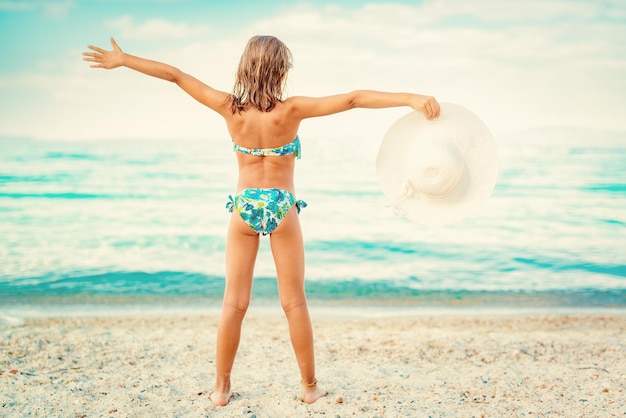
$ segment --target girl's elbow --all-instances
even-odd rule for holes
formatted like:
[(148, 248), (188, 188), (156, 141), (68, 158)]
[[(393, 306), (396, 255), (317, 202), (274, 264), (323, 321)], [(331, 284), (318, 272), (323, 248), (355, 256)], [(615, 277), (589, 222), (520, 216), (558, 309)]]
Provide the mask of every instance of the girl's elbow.
[(181, 82), (183, 78), (183, 72), (176, 68), (172, 68), (166, 72), (166, 76), (165, 78), (166, 80), (174, 83), (179, 85)]
[(349, 92), (347, 100), (346, 107), (348, 110), (358, 108), (363, 106), (361, 99), (361, 95), (359, 91), (354, 91), (350, 93)]

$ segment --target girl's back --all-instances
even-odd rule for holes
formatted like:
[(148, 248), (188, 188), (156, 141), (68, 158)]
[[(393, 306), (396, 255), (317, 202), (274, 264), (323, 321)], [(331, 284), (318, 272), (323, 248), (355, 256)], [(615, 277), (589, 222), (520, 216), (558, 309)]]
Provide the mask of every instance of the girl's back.
[[(299, 155), (299, 140), (297, 146), (297, 153), (293, 143), (297, 136), (299, 121), (295, 121), (290, 116), (290, 105), (278, 102), (272, 110), (268, 112), (251, 109), (225, 116), (227, 126), (235, 147), (239, 170), (238, 189), (253, 187), (278, 187), (294, 192), (293, 175), (296, 156)], [(253, 150), (279, 150), (268, 155)]]

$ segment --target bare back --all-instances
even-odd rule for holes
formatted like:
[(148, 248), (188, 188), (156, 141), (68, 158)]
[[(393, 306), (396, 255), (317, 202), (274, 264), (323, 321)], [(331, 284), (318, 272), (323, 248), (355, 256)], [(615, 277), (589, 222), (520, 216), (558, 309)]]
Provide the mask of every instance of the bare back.
[[(291, 105), (279, 102), (270, 112), (264, 112), (254, 109), (243, 111), (239, 113), (224, 115), (231, 138), (237, 144), (246, 148), (273, 148), (282, 146), (293, 141), (297, 134), (300, 120), (295, 118), (291, 117)], [(239, 170), (239, 176), (237, 186), (238, 191), (248, 188), (281, 188), (295, 193), (293, 180), (295, 161), (294, 154), (289, 155), (272, 157), (262, 157), (236, 152)]]

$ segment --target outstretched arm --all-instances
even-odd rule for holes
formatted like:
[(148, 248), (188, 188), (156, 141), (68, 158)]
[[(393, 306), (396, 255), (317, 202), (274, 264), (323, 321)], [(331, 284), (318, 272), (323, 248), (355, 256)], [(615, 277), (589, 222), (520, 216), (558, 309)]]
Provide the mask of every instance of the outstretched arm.
[(421, 112), (429, 119), (433, 119), (438, 117), (440, 113), (440, 105), (434, 97), (417, 94), (407, 93), (394, 93), (366, 90), (358, 90), (350, 93), (317, 98), (307, 97), (292, 97), (291, 100), (298, 117), (302, 119), (333, 114), (356, 108), (382, 108), (407, 106)]
[(124, 52), (122, 50), (113, 38), (111, 38), (112, 51), (107, 51), (101, 48), (91, 45), (87, 47), (95, 52), (83, 52), (84, 60), (95, 63), (89, 66), (92, 68), (112, 69), (123, 66), (153, 77), (176, 83), (180, 87), (195, 99), (216, 111), (222, 113), (227, 106), (225, 106), (230, 96), (226, 93), (214, 89), (198, 80), (192, 76), (183, 72), (177, 68), (167, 64), (131, 55)]

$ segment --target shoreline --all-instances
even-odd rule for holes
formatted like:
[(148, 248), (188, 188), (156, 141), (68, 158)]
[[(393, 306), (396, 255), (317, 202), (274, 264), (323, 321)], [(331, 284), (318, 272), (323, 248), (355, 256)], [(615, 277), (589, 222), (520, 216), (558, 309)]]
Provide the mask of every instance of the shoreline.
[[(310, 308), (315, 310), (352, 315), (361, 311), (368, 313), (377, 312), (386, 315), (407, 312), (411, 315), (421, 315), (425, 312), (446, 313), (487, 311), (494, 314), (511, 312), (574, 313), (581, 311), (590, 312), (617, 312), (626, 311), (626, 289), (601, 289), (521, 290), (445, 290), (441, 289), (415, 290), (409, 294), (378, 292), (346, 294), (325, 291), (321, 293), (316, 283), (306, 290)], [(82, 292), (62, 294), (25, 293), (19, 292), (10, 293), (0, 291), (0, 326), (3, 316), (23, 318), (53, 316), (121, 316), (131, 313), (150, 315), (205, 315), (220, 311), (223, 290), (210, 295), (202, 294), (169, 294), (124, 292), (120, 293), (92, 293)], [(276, 289), (259, 289), (254, 286), (251, 302), (251, 307), (269, 311), (281, 308)]]
[(0, 344), (0, 377), (4, 389), (0, 403), (0, 413), (9, 416), (91, 416), (280, 417), (355, 416), (374, 417), (397, 416), (524, 416), (528, 415), (579, 416), (623, 416), (626, 410), (626, 314), (556, 314), (524, 313), (495, 315), (465, 312), (425, 315), (396, 315), (372, 317), (337, 315), (311, 308), (316, 348), (318, 379), (330, 393), (311, 406), (296, 400), (299, 390), (297, 368), (287, 333), (285, 318), (252, 306), (244, 322), (241, 344), (233, 372), (233, 388), (238, 395), (225, 407), (215, 409), (208, 398), (214, 377), (213, 359), (217, 315), (26, 318), (22, 326), (0, 328), (4, 343)]
[[(364, 318), (447, 316), (461, 316), (465, 315), (478, 316), (490, 315), (497, 316), (580, 315), (604, 315), (619, 316), (626, 315), (626, 306), (610, 306), (534, 305), (508, 305), (501, 303), (465, 304), (441, 303), (435, 304), (421, 303), (407, 303), (403, 301), (372, 303), (361, 301), (321, 301), (309, 301), (309, 308), (312, 316), (317, 316), (323, 319), (332, 318)], [(221, 310), (221, 301), (212, 300), (208, 302), (186, 302), (182, 301), (164, 302), (58, 302), (46, 302), (5, 304), (0, 310), (0, 327), (8, 325), (18, 325), (27, 319), (64, 318), (78, 318), (163, 317), (191, 317), (218, 316)], [(248, 313), (254, 315), (283, 316), (279, 300), (252, 300)]]

